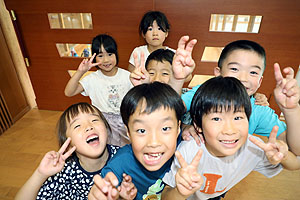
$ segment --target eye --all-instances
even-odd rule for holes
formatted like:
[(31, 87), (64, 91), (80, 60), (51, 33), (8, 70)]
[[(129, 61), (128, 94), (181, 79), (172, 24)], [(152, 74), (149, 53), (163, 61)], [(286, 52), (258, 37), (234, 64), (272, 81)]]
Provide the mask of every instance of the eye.
[(158, 27), (158, 30), (162, 30), (162, 28), (160, 27)]
[(100, 120), (98, 119), (93, 119), (92, 122), (96, 122)]
[(146, 130), (144, 129), (138, 129), (137, 132), (141, 134), (145, 134), (146, 132)]
[(219, 121), (222, 120), (218, 117), (213, 117), (212, 120), (215, 121)]
[(154, 29), (152, 27), (148, 27), (147, 31), (152, 31)]
[(170, 131), (171, 129), (171, 127), (163, 127), (162, 130), (165, 131)]
[(161, 74), (163, 74), (163, 76), (169, 76), (169, 73), (165, 72)]
[(150, 77), (151, 76), (154, 76), (156, 74), (153, 72), (149, 72)]
[(238, 71), (238, 69), (234, 67), (231, 67), (230, 70), (236, 72)]
[(114, 54), (112, 53), (108, 53), (108, 56), (112, 56)]
[(81, 125), (78, 125), (74, 126), (74, 129), (81, 127), (79, 126)]
[(238, 116), (233, 119), (235, 120), (242, 120), (244, 118), (240, 116)]
[(102, 58), (104, 56), (102, 54), (98, 54), (97, 57)]
[(253, 71), (251, 71), (250, 74), (253, 75), (259, 75), (257, 72)]

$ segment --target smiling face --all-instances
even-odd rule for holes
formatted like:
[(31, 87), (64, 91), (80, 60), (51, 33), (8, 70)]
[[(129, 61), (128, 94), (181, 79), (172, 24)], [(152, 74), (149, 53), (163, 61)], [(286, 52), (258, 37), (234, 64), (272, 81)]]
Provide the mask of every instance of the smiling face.
[(150, 48), (159, 48), (163, 46), (163, 43), (168, 35), (168, 32), (164, 32), (158, 25), (156, 21), (153, 21), (153, 22), (152, 26), (149, 26), (147, 31), (143, 36), (145, 39), (147, 43)]
[(66, 136), (71, 138), (71, 145), (76, 147), (76, 153), (79, 158), (82, 156), (89, 158), (98, 158), (104, 151), (106, 147), (107, 139), (107, 130), (105, 125), (98, 114), (94, 113), (86, 113), (80, 112), (77, 116), (71, 119), (67, 125)]
[(180, 132), (180, 122), (177, 121), (175, 110), (162, 107), (156, 110), (151, 113), (144, 112), (146, 106), (143, 100), (143, 102), (139, 104), (135, 111), (130, 117), (128, 124), (129, 133), (128, 134), (130, 138), (132, 144), (132, 148), (135, 156), (140, 163), (149, 171), (156, 171), (160, 169), (173, 155), (175, 153), (177, 138)]
[(203, 115), (202, 120), (202, 129), (198, 128), (196, 129), (200, 132), (203, 132), (205, 139), (205, 144), (208, 151), (213, 155), (218, 157), (229, 156), (235, 154), (245, 142), (248, 136), (248, 120), (246, 115), (244, 111), (240, 111), (234, 112), (233, 109), (226, 111), (223, 108), (222, 111), (215, 112), (211, 112)]
[(147, 68), (148, 73), (149, 71), (150, 78), (150, 82), (152, 82), (156, 81), (168, 84), (170, 80), (170, 79), (173, 75), (172, 69), (171, 68), (171, 64), (167, 61), (159, 62), (161, 61), (152, 60), (148, 63)]
[(253, 95), (257, 90), (260, 86), (263, 78), (264, 60), (258, 54), (253, 51), (245, 50), (235, 50), (228, 55), (228, 57), (224, 61), (221, 69), (218, 67), (215, 68), (215, 75), (218, 76), (220, 75), (224, 77), (234, 77), (240, 80), (245, 87), (249, 96)]
[(116, 65), (116, 55), (113, 53), (108, 53), (101, 45), (101, 51), (96, 57), (96, 62), (101, 64), (98, 65), (98, 66), (102, 72), (104, 74), (108, 76), (112, 76), (116, 74), (117, 70)]

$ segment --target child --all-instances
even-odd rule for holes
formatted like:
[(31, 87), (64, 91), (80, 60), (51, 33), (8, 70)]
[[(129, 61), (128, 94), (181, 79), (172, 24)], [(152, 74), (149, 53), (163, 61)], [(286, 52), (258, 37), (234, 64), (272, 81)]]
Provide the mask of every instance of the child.
[[(85, 96), (89, 96), (93, 105), (103, 112), (103, 114), (112, 128), (112, 133), (109, 134), (108, 143), (111, 144), (121, 146), (129, 142), (126, 134), (126, 130), (120, 115), (120, 105), (123, 98), (132, 86), (129, 77), (130, 73), (126, 70), (122, 69), (117, 66), (119, 61), (116, 41), (109, 35), (102, 34), (94, 37), (92, 44), (92, 52), (93, 56), (89, 59), (84, 59), (79, 66), (77, 71), (71, 78), (67, 84), (65, 90), (65, 95), (70, 97), (80, 93)], [(88, 75), (81, 80), (80, 80), (83, 75), (94, 66), (98, 69), (98, 70)]]
[[(163, 46), (163, 43), (167, 37), (170, 29), (170, 26), (168, 21), (164, 13), (157, 11), (150, 11), (146, 13), (145, 13), (140, 23), (139, 28), (140, 33), (145, 40), (147, 44), (142, 46), (136, 47), (133, 51), (130, 57), (129, 62), (128, 70), (132, 72), (135, 68), (134, 55), (135, 52), (138, 56), (138, 60), (140, 61), (140, 57), (141, 53), (143, 53), (146, 60), (150, 53), (158, 49), (168, 49), (174, 52), (175, 52), (175, 50), (165, 46)], [(142, 64), (145, 65), (144, 61)]]
[[(297, 155), (300, 155), (300, 139), (298, 131), (298, 125), (300, 122), (300, 107), (297, 101), (295, 101), (299, 96), (299, 87), (296, 82), (292, 68), (286, 68), (282, 71), (287, 74), (286, 78), (283, 78), (278, 64), (274, 64), (275, 77), (277, 84), (276, 90), (274, 91), (276, 100), (285, 117), (287, 128), (284, 122), (280, 121), (276, 113), (270, 107), (255, 105), (255, 99), (253, 95), (257, 90), (262, 82), (264, 70), (266, 66), (266, 61), (265, 50), (258, 44), (252, 41), (244, 40), (238, 40), (226, 45), (221, 54), (217, 66), (214, 71), (216, 76), (220, 75), (225, 76), (235, 77), (240, 80), (245, 87), (249, 96), (251, 97), (252, 110), (252, 114), (249, 120), (249, 135), (254, 133), (268, 137), (274, 125), (279, 126), (278, 135), (277, 133), (278, 139), (286, 141), (291, 151)], [(190, 105), (194, 94), (199, 87), (198, 85), (181, 96), (186, 106), (187, 110), (190, 110)], [(176, 90), (179, 91), (178, 87)], [(183, 84), (182, 79), (181, 82)]]
[[(127, 145), (120, 149), (114, 157), (102, 171), (102, 176), (108, 175), (112, 171), (120, 182), (124, 173), (130, 175), (134, 184), (138, 189), (136, 199), (159, 199), (164, 186), (161, 180), (164, 175), (170, 168), (172, 158), (176, 148), (177, 138), (180, 132), (180, 120), (185, 109), (180, 97), (169, 85), (158, 82), (154, 82), (149, 84), (142, 84), (135, 87), (126, 94), (122, 102), (121, 109), (122, 119), (126, 125), (131, 142), (131, 144)], [(92, 193), (101, 192), (101, 181), (96, 181), (90, 192)]]
[(181, 143), (178, 148), (179, 153), (175, 154), (178, 160), (174, 160), (170, 172), (166, 173), (163, 179), (164, 182), (172, 187), (166, 186), (164, 190), (162, 198), (167, 199), (206, 199), (215, 197), (227, 191), (244, 178), (252, 171), (257, 171), (270, 178), (276, 175), (281, 171), (283, 167), (290, 170), (300, 169), (300, 160), (295, 155), (288, 151), (287, 145), (281, 141), (276, 141), (276, 133), (278, 129), (275, 127), (272, 131), (269, 138), (269, 142), (265, 144), (258, 137), (248, 135), (248, 122), (251, 112), (251, 103), (244, 86), (236, 78), (219, 76), (211, 79), (202, 84), (195, 94), (192, 103), (190, 112), (196, 130), (202, 133), (205, 139), (205, 145), (198, 146), (194, 140)]
[[(119, 147), (107, 144), (108, 132), (110, 128), (106, 120), (100, 111), (96, 107), (86, 103), (78, 103), (67, 108), (61, 116), (57, 124), (57, 134), (61, 148), (58, 152), (52, 151), (46, 153), (39, 166), (33, 174), (20, 190), (16, 196), (16, 200), (21, 199), (87, 199), (88, 193), (93, 184), (93, 175), (101, 173), (102, 169), (107, 163), (116, 153)], [(126, 191), (134, 188), (130, 176), (125, 176), (122, 183), (122, 192), (123, 197), (128, 198)], [(129, 187), (124, 187), (126, 185)]]
[(164, 83), (169, 84), (170, 78), (173, 76), (172, 67), (173, 58), (175, 54), (171, 50), (165, 49), (160, 49), (153, 51), (148, 57), (146, 61), (145, 66), (142, 65), (144, 57), (142, 56), (140, 64), (135, 54), (135, 62), (137, 67), (132, 71), (130, 75), (130, 79), (133, 85), (138, 85), (143, 83), (147, 83), (157, 81)]

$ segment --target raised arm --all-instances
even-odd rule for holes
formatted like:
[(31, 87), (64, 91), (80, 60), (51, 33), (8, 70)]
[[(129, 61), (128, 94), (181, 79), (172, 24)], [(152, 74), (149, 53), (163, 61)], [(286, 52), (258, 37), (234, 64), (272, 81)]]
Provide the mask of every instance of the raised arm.
[(182, 36), (179, 41), (178, 43), (178, 47), (174, 56), (172, 66), (173, 73), (173, 77), (170, 79), (170, 83), (171, 87), (181, 95), (181, 93), (182, 87), (187, 77), (189, 77), (192, 73), (195, 67), (195, 63), (192, 57), (192, 52), (194, 47), (198, 40), (194, 39), (189, 41), (189, 36)]
[(268, 159), (271, 164), (275, 165), (280, 163), (286, 169), (291, 170), (295, 170), (300, 169), (300, 161), (292, 152), (288, 151), (288, 147), (286, 143), (280, 140), (276, 140), (277, 130), (278, 132), (278, 127), (274, 126), (270, 134), (269, 139), (267, 143), (262, 142), (254, 138), (255, 137), (250, 137), (249, 140), (259, 147), (264, 150), (266, 155)]
[(140, 56), (141, 58), (139, 62), (138, 56), (136, 52), (135, 51), (133, 55), (134, 59), (135, 65), (136, 66), (132, 72), (130, 74), (130, 79), (131, 83), (135, 86), (145, 83), (149, 83), (150, 81), (150, 77), (148, 72), (145, 68), (144, 54), (142, 51)]
[(82, 92), (83, 90), (83, 88), (79, 82), (80, 78), (89, 70), (93, 67), (99, 65), (99, 63), (92, 63), (92, 62), (96, 55), (96, 53), (94, 53), (94, 55), (89, 59), (83, 59), (79, 66), (77, 70), (70, 79), (67, 84), (64, 91), (65, 95), (69, 97), (74, 96)]
[(283, 69), (283, 71), (286, 75), (284, 78), (281, 72), (279, 64), (275, 62), (274, 66), (274, 70), (276, 83), (276, 88), (274, 89), (274, 93), (275, 99), (280, 108), (284, 115), (287, 126), (286, 136), (286, 140), (289, 147), (291, 151), (295, 154), (299, 156), (300, 154), (300, 133), (299, 129), (300, 119), (300, 107), (299, 103), (300, 95), (300, 89), (296, 79), (294, 77), (294, 72), (292, 68), (288, 67)]
[(58, 152), (52, 151), (49, 152), (45, 154), (45, 155), (40, 163), (39, 167), (36, 169), (32, 175), (22, 187), (18, 192), (15, 198), (15, 200), (35, 200), (39, 191), (40, 188), (48, 177), (53, 175), (59, 172), (63, 169), (65, 162), (66, 159), (74, 152), (76, 148), (72, 147), (71, 149), (66, 152), (68, 146), (71, 140), (69, 137)]
[(168, 186), (166, 186), (162, 193), (162, 199), (171, 200), (179, 200), (188, 198), (191, 195), (201, 188), (201, 187), (203, 183), (203, 179), (197, 170), (202, 154), (202, 150), (199, 150), (192, 161), (191, 164), (187, 164), (183, 157), (182, 156), (179, 151), (176, 151), (175, 154), (181, 167), (177, 172), (175, 176), (176, 186), (176, 188), (172, 188)]

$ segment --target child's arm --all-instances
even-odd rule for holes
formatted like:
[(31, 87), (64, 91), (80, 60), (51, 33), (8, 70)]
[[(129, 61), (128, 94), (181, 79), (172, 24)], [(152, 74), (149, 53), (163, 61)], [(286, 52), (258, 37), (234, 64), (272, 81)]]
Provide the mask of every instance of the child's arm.
[(292, 68), (289, 67), (282, 70), (287, 75), (284, 78), (281, 73), (279, 64), (275, 63), (274, 66), (274, 70), (276, 82), (276, 88), (274, 89), (274, 93), (275, 99), (280, 108), (284, 115), (287, 126), (286, 135), (286, 140), (289, 147), (291, 151), (297, 155), (300, 155), (300, 133), (299, 129), (300, 119), (300, 107), (299, 103), (300, 95), (300, 89), (294, 76), (294, 72)]
[(269, 106), (269, 103), (267, 97), (263, 94), (259, 93), (255, 93), (254, 96), (255, 100), (255, 104), (258, 105), (265, 106)]
[(148, 72), (145, 68), (145, 65), (142, 63), (145, 63), (144, 58), (144, 54), (142, 51), (140, 56), (141, 58), (139, 63), (138, 55), (135, 51), (133, 55), (134, 59), (135, 65), (136, 66), (134, 70), (130, 73), (130, 79), (131, 83), (135, 86), (145, 83), (149, 83), (150, 81), (150, 77)]
[(295, 170), (300, 169), (300, 160), (292, 153), (288, 151), (288, 147), (286, 143), (282, 141), (276, 139), (278, 128), (277, 126), (274, 126), (270, 134), (269, 138), (268, 143), (265, 143), (258, 140), (252, 137), (249, 137), (249, 140), (259, 147), (264, 150), (266, 155), (268, 159), (271, 164), (276, 165), (280, 163), (286, 169), (291, 170)]
[(52, 151), (46, 153), (41, 162), (39, 166), (28, 180), (22, 187), (18, 192), (15, 198), (15, 200), (25, 200), (36, 199), (39, 190), (42, 185), (48, 177), (53, 175), (59, 172), (63, 169), (65, 162), (66, 159), (74, 152), (76, 148), (74, 147), (73, 147), (65, 153), (64, 153), (66, 150), (71, 140), (69, 137), (64, 144), (62, 146), (58, 152)]
[(96, 55), (96, 53), (94, 53), (94, 55), (89, 59), (86, 58), (82, 60), (77, 70), (74, 74), (70, 79), (67, 84), (64, 92), (66, 96), (70, 97), (78, 94), (82, 92), (83, 90), (83, 88), (79, 82), (80, 78), (89, 70), (93, 67), (98, 65), (101, 63), (92, 63), (93, 60)]
[(181, 93), (182, 87), (186, 78), (190, 75), (191, 75), (195, 67), (195, 63), (193, 59), (192, 58), (192, 54), (193, 48), (197, 41), (196, 39), (189, 41), (189, 36), (185, 36), (181, 37), (178, 43), (178, 47), (176, 51), (175, 55), (173, 59), (172, 68), (173, 72), (173, 76), (170, 80), (169, 86), (170, 84), (174, 90), (178, 92), (181, 96)]
[(188, 141), (190, 140), (190, 137), (194, 137), (193, 138), (200, 147), (202, 142), (204, 144), (205, 142), (202, 134), (198, 133), (195, 129), (193, 125), (183, 124), (183, 122), (181, 126), (182, 131), (181, 135), (183, 140)]
[(201, 187), (203, 183), (203, 179), (197, 170), (202, 154), (202, 150), (199, 150), (192, 161), (191, 164), (187, 164), (183, 157), (182, 156), (179, 151), (176, 151), (175, 154), (181, 167), (177, 172), (175, 176), (176, 186), (176, 188), (165, 187), (165, 188), (162, 193), (162, 199), (171, 200), (178, 199), (185, 199), (187, 198), (201, 188)]

